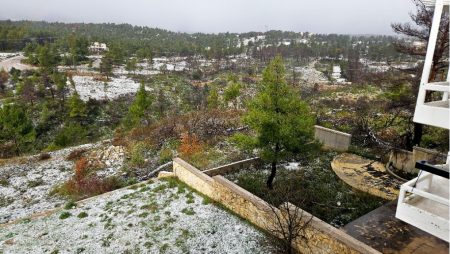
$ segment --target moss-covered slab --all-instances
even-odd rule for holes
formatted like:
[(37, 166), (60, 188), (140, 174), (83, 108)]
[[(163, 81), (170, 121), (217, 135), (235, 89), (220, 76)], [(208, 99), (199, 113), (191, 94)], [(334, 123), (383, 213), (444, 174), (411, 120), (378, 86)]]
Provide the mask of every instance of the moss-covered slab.
[(345, 182), (354, 188), (367, 193), (389, 200), (395, 200), (398, 196), (400, 185), (403, 183), (389, 174), (382, 163), (364, 158), (353, 154), (344, 153), (335, 157), (331, 164), (333, 171)]

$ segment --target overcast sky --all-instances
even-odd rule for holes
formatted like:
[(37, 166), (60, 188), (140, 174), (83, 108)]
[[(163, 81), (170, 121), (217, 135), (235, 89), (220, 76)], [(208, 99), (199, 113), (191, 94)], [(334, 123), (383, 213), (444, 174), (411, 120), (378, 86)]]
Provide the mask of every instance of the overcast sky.
[(0, 19), (23, 20), (39, 20), (69, 22), (86, 22), (101, 23), (105, 22), (120, 23), (127, 23), (184, 32), (236, 32), (263, 31), (275, 29), (300, 32), (307, 31), (318, 33), (375, 34), (393, 34), (389, 24), (393, 22), (402, 22), (409, 21), (409, 13), (415, 9), (411, 0), (248, 0), (128, 0), (124, 1), (106, 0), (0, 0)]

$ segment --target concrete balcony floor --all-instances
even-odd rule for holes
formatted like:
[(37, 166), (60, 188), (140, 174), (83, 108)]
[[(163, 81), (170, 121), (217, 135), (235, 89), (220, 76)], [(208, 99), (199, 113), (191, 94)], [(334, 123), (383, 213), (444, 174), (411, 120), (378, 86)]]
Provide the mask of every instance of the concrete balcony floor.
[(400, 220), (395, 217), (397, 201), (391, 201), (383, 206), (359, 218), (343, 227), (343, 230), (355, 238), (365, 243), (383, 253), (390, 254), (390, 253), (413, 254), (449, 254), (449, 244), (446, 242), (423, 231)]

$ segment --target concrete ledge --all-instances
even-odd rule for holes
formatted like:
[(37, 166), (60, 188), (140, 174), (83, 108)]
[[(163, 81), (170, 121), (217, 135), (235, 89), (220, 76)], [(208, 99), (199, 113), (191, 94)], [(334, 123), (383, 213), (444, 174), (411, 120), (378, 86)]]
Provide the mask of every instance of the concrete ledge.
[(326, 128), (321, 126), (315, 125), (315, 139), (316, 139), (323, 143), (324, 148), (340, 151), (347, 151), (350, 145), (351, 141), (351, 134), (346, 133)]

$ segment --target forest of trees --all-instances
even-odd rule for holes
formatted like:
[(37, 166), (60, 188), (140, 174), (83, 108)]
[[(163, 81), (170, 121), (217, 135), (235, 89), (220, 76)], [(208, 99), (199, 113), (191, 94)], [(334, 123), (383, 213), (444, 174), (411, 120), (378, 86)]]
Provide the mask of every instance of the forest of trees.
[[(304, 58), (313, 57), (347, 58), (352, 51), (358, 50), (362, 56), (376, 61), (397, 60), (406, 56), (396, 51), (394, 43), (402, 39), (390, 36), (366, 36), (300, 33), (280, 31), (270, 31), (263, 33), (252, 32), (240, 34), (232, 33), (207, 34), (199, 33), (192, 34), (171, 32), (163, 29), (134, 26), (126, 24), (92, 24), (76, 23), (72, 24), (25, 21), (0, 21), (0, 51), (12, 51), (23, 50), (27, 44), (42, 44), (46, 42), (54, 42), (60, 48), (64, 49), (73, 48), (73, 44), (97, 41), (105, 42), (113, 48), (120, 49), (123, 55), (130, 56), (134, 54), (145, 57), (150, 50), (155, 56), (185, 56), (202, 55), (206, 57), (220, 59), (226, 56), (243, 53), (247, 53), (261, 59), (269, 59), (280, 53), (284, 57)], [(244, 39), (254, 37), (259, 35), (265, 35), (265, 41), (250, 42), (247, 47), (241, 46)], [(297, 39), (306, 39), (311, 43), (305, 44)], [(289, 41), (289, 45), (279, 45), (283, 41)]]

